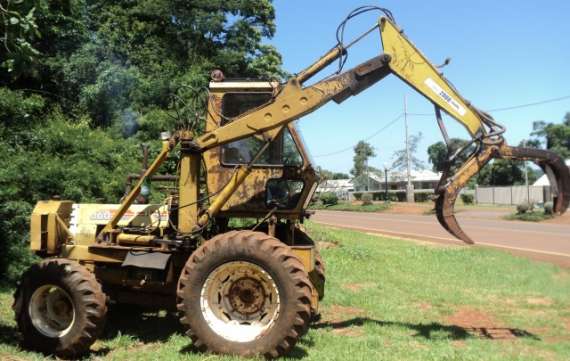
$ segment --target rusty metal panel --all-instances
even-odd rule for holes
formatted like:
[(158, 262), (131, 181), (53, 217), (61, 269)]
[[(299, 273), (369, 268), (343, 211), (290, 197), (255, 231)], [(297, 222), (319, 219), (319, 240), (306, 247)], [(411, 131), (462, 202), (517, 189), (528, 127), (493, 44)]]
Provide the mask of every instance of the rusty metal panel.
[[(265, 203), (266, 182), (270, 179), (279, 179), (302, 180), (305, 186), (300, 196), (300, 200), (294, 209), (278, 210), (277, 215), (294, 219), (299, 218), (304, 206), (312, 194), (312, 190), (317, 181), (317, 176), (309, 160), (309, 156), (301, 138), (293, 124), (289, 124), (287, 128), (296, 145), (303, 160), (302, 165), (293, 167), (271, 166), (254, 166), (250, 173), (244, 182), (230, 198), (220, 212), (220, 216), (253, 217), (264, 216), (269, 210)], [(215, 147), (203, 153), (206, 171), (207, 189), (209, 194), (216, 193), (229, 182), (233, 174), (234, 167), (230, 165), (225, 165), (221, 163), (222, 155), (221, 147)], [(223, 88), (211, 89), (209, 100), (209, 108), (206, 126), (206, 131), (211, 131), (220, 127), (222, 123), (221, 113), (224, 93)], [(243, 91), (252, 91), (247, 86)], [(240, 89), (232, 88), (232, 93)]]

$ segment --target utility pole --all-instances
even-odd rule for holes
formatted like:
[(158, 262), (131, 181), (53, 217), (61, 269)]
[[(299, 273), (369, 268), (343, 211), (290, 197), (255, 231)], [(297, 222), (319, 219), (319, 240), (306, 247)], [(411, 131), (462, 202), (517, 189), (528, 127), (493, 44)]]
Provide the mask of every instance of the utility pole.
[(384, 165), (385, 187), (385, 203), (388, 203), (389, 201), (388, 183), (388, 167), (386, 163)]
[[(525, 184), (527, 191), (527, 203), (529, 204), (531, 203), (530, 196), (530, 191), (528, 179), (528, 167), (526, 159), (525, 161), (524, 159), (525, 177)], [(527, 143), (525, 139), (522, 147), (526, 147)]]
[(366, 191), (369, 191), (370, 189), (370, 182), (369, 171), (368, 162), (368, 158), (366, 158), (366, 170), (367, 184)]
[(407, 202), (414, 202), (414, 192), (412, 183), (411, 178), (411, 163), (409, 143), (408, 123), (407, 120), (407, 99), (405, 94), (404, 96), (404, 112), (405, 134), (406, 157), (407, 165), (407, 177), (406, 196)]

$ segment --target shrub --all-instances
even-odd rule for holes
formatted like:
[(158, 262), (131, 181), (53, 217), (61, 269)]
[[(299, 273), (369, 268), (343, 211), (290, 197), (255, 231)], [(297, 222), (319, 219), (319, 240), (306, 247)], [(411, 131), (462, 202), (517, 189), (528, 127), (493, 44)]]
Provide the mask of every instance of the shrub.
[(372, 205), (373, 204), (372, 199), (373, 201), (373, 197), (372, 194), (368, 193), (366, 193), (361, 196), (362, 201), (362, 205), (364, 206), (368, 205)]
[(414, 200), (415, 198), (415, 202), (427, 202), (431, 200), (432, 193), (424, 192), (417, 192), (419, 193), (415, 193)]
[(544, 213), (547, 215), (552, 215), (553, 213), (553, 202), (546, 202), (544, 205)]
[(461, 199), (465, 205), (470, 205), (474, 203), (474, 198), (473, 194), (470, 194), (464, 193), (460, 195)]
[(338, 204), (338, 197), (335, 193), (329, 192), (325, 192), (320, 195), (320, 199), (323, 205), (328, 206), (332, 206)]
[(532, 203), (525, 202), (518, 205), (517, 206), (517, 214), (525, 214), (526, 212), (530, 212), (533, 210), (534, 206)]

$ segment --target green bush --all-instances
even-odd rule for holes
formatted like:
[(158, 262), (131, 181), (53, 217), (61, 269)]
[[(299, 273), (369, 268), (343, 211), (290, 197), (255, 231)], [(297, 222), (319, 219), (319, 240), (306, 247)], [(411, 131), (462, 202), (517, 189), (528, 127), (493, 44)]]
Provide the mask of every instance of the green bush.
[(532, 212), (534, 205), (531, 203), (525, 202), (518, 205), (517, 206), (517, 214), (524, 214), (528, 212)]
[(361, 198), (362, 202), (363, 207), (364, 206), (368, 205), (372, 205), (373, 203), (373, 195), (369, 193), (364, 193)]
[(460, 195), (461, 199), (465, 205), (470, 205), (474, 203), (474, 198), (473, 194), (470, 194), (464, 193)]
[(335, 193), (331, 192), (324, 192), (326, 193), (322, 193), (319, 198), (323, 205), (328, 206), (332, 206), (338, 204), (338, 197)]
[[(134, 139), (115, 138), (111, 132), (91, 128), (86, 120), (71, 120), (56, 110), (46, 116), (42, 124), (35, 125), (26, 132), (12, 129), (3, 133), (0, 124), (0, 152), (5, 156), (0, 159), (0, 248), (0, 283), (14, 284), (19, 278), (22, 271), (27, 268), (34, 258), (29, 250), (28, 238), (29, 218), (31, 211), (37, 201), (58, 195), (62, 198), (79, 202), (93, 202), (100, 199), (104, 202), (116, 203), (123, 194), (126, 175), (140, 170), (140, 149)], [(152, 156), (157, 152), (158, 141), (153, 143)]]
[(415, 193), (415, 202), (427, 202), (431, 200), (431, 198), (433, 195), (432, 193), (424, 192), (417, 192), (419, 193)]

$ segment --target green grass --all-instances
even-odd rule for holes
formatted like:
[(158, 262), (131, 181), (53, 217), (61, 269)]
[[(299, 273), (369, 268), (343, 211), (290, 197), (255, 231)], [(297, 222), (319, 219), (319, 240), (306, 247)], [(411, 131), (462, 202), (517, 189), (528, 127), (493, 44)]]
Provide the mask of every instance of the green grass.
[(504, 218), (508, 220), (515, 220), (533, 222), (538, 222), (546, 220), (551, 219), (555, 216), (547, 214), (546, 214), (542, 211), (538, 210), (540, 211), (533, 211), (522, 213), (513, 213), (506, 216)]
[[(286, 360), (479, 360), (493, 361), (524, 360), (570, 360), (570, 272), (549, 264), (535, 262), (490, 249), (422, 245), (345, 230), (335, 230), (308, 222), (308, 229), (314, 238), (338, 246), (321, 250), (327, 266), (326, 298), (321, 305), (323, 320), (312, 328)], [(109, 326), (103, 338), (94, 345), (91, 360), (239, 360), (236, 358), (193, 353), (189, 339), (185, 337), (175, 317), (166, 314), (154, 315), (150, 314), (143, 317), (112, 316), (108, 322)], [(11, 309), (11, 290), (1, 290), (0, 295), (0, 360), (44, 360), (40, 355), (21, 351), (18, 347)], [(477, 326), (482, 327), (495, 327), (503, 331), (511, 328), (516, 336), (511, 339), (498, 340), (484, 337), (468, 328)], [(461, 314), (478, 316), (465, 324), (461, 322)]]
[(320, 204), (315, 205), (310, 207), (312, 209), (331, 210), (342, 211), (365, 212), (381, 212), (390, 209), (391, 205), (390, 203), (374, 203), (370, 205), (353, 204), (348, 202), (342, 202), (331, 206), (327, 206)]

